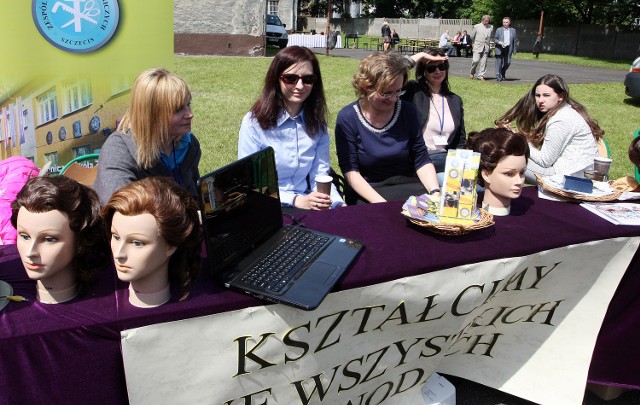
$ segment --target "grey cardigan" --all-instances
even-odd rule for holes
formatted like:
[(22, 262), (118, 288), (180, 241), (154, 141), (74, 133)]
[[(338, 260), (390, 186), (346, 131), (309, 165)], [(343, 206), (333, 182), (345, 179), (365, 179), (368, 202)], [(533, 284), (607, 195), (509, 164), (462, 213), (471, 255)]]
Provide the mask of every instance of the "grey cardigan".
[(97, 192), (102, 206), (106, 203), (113, 193), (123, 186), (134, 181), (153, 176), (166, 176), (171, 177), (184, 187), (194, 198), (198, 195), (196, 185), (199, 175), (198, 165), (201, 157), (201, 151), (199, 142), (193, 134), (184, 161), (173, 171), (159, 162), (149, 169), (144, 169), (136, 162), (136, 143), (132, 135), (114, 132), (106, 140), (101, 150), (98, 163), (98, 173), (93, 187)]

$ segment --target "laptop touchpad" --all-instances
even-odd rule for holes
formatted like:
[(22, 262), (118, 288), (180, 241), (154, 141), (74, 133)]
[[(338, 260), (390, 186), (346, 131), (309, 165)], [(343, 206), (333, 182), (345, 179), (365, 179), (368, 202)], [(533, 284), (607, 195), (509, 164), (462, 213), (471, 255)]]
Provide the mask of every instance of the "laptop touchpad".
[(306, 281), (318, 284), (331, 284), (340, 274), (342, 269), (337, 266), (321, 262), (315, 262), (304, 275)]

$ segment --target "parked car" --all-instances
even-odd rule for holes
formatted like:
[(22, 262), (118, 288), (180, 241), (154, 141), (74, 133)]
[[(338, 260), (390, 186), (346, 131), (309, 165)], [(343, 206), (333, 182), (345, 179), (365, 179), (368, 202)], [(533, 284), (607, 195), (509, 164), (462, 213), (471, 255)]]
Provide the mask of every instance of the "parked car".
[(630, 69), (625, 78), (624, 84), (625, 86), (625, 94), (630, 97), (636, 98), (640, 98), (640, 57), (638, 57), (633, 63), (630, 68)]
[(276, 45), (281, 49), (286, 47), (288, 43), (288, 35), (285, 29), (286, 26), (281, 21), (277, 15), (266, 15), (266, 41), (267, 45), (271, 44)]

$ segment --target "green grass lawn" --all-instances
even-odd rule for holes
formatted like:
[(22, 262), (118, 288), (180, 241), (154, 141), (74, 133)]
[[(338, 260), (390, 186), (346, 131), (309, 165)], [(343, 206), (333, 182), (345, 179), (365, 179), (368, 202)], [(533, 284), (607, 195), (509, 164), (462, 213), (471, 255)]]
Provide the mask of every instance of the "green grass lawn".
[[(243, 117), (258, 96), (271, 58), (252, 58), (209, 56), (176, 56), (175, 72), (187, 81), (193, 94), (192, 105), (195, 116), (192, 129), (201, 143), (203, 154), (199, 170), (204, 173), (236, 160), (238, 131)], [(610, 146), (613, 163), (610, 178), (616, 178), (633, 173), (632, 166), (628, 159), (627, 150), (633, 134), (640, 126), (639, 104), (625, 100), (623, 83), (604, 83), (600, 84), (571, 84), (571, 96), (584, 105), (605, 131), (605, 137)], [(502, 86), (496, 83), (476, 81), (450, 76), (450, 83), (453, 91), (462, 97), (465, 109), (465, 125), (468, 132), (494, 126), (494, 120), (514, 104), (530, 88), (530, 84)], [(329, 131), (332, 138), (337, 114), (342, 107), (355, 100), (351, 80), (359, 61), (346, 58), (319, 55), (329, 113)], [(622, 69), (622, 63), (544, 54), (544, 61), (550, 61)], [(332, 140), (332, 166), (337, 168), (334, 144)]]

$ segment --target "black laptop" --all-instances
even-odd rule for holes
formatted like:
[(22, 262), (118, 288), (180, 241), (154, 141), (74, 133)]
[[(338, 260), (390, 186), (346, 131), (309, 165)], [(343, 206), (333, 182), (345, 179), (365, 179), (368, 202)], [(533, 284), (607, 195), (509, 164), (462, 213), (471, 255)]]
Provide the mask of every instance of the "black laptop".
[(209, 265), (213, 274), (224, 282), (225, 286), (271, 302), (282, 303), (309, 310), (317, 307), (339, 279), (355, 260), (364, 246), (358, 241), (311, 230), (295, 225), (284, 225), (279, 193), (274, 151), (269, 147), (205, 175), (199, 179), (200, 199)]

